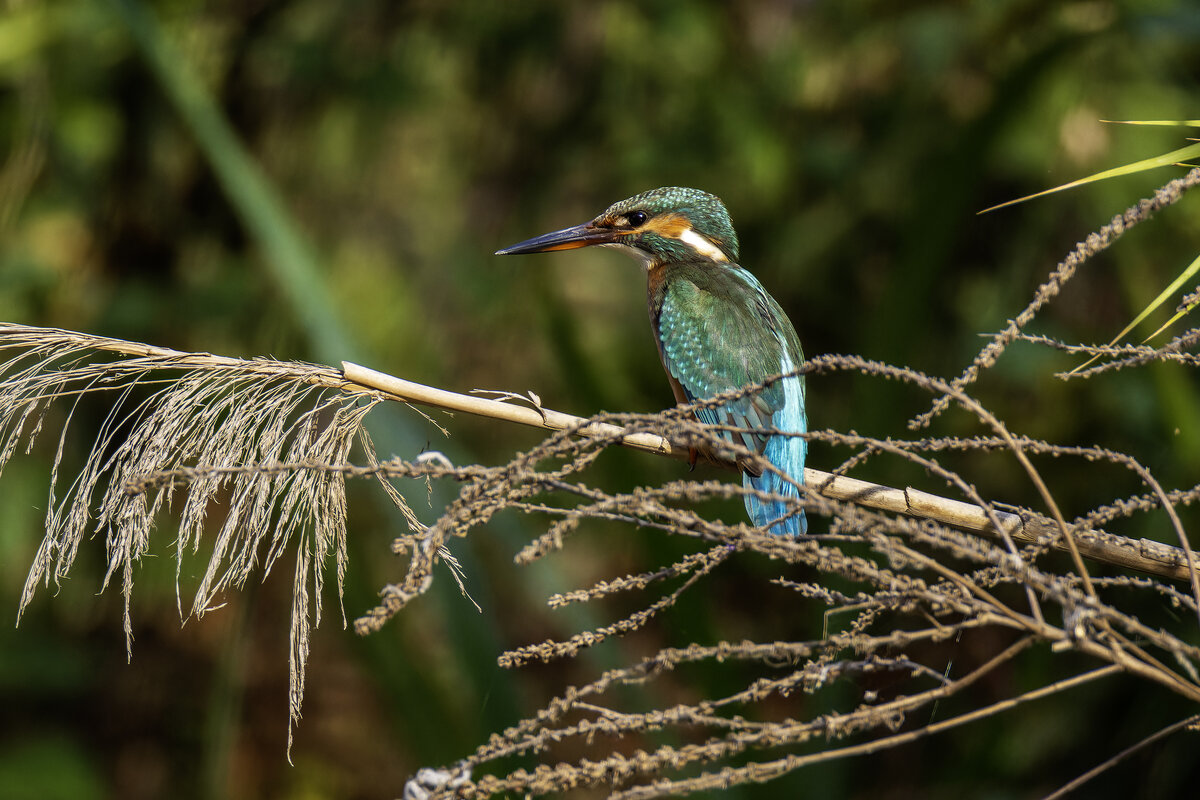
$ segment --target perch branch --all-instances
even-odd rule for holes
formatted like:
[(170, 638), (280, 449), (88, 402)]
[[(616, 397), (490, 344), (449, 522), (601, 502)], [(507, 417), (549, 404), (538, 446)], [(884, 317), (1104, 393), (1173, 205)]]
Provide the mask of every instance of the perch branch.
[[(590, 422), (577, 416), (539, 407), (527, 407), (503, 401), (456, 393), (399, 378), (349, 362), (342, 362), (342, 373), (347, 384), (381, 392), (395, 399), (557, 431), (569, 430), (583, 437), (612, 438), (627, 447), (684, 460), (689, 457), (688, 448), (661, 436), (642, 432), (623, 434), (623, 429), (613, 424)], [(952, 525), (984, 535), (999, 536), (984, 510), (978, 506), (910, 488), (898, 489), (806, 467), (804, 482), (822, 496), (894, 513), (903, 513)], [(1190, 573), (1183, 549), (1146, 539), (1134, 540), (1097, 530), (1075, 531), (1079, 552), (1090, 559), (1186, 582)], [(1010, 537), (1023, 542), (1049, 544), (1060, 551), (1068, 549), (1061, 539), (1056, 521), (1044, 517), (996, 510), (996, 516)], [(733, 470), (738, 468), (730, 461), (712, 460), (718, 466)]]

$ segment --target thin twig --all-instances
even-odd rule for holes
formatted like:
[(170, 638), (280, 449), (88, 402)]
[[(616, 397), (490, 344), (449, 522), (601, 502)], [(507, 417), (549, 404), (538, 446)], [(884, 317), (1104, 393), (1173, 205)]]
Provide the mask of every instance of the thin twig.
[(1057, 790), (1043, 798), (1043, 800), (1058, 800), (1119, 763), (1138, 751), (1184, 728), (1200, 723), (1200, 715), (1194, 715), (1164, 728), (1146, 737), (1069, 782)]

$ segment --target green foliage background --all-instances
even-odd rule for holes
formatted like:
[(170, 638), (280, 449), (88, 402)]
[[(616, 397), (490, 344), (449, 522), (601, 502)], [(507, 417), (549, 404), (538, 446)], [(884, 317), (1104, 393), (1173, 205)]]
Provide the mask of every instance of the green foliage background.
[[(495, 248), (591, 217), (611, 202), (657, 185), (691, 185), (720, 194), (734, 215), (745, 261), (790, 313), (809, 353), (846, 352), (954, 376), (1074, 243), (1174, 174), (1127, 177), (976, 218), (979, 208), (1181, 145), (1179, 131), (1106, 127), (1098, 120), (1194, 118), (1200, 68), (1200, 10), (1188, 2), (716, 2), (256, 2), (8, 0), (0, 21), (0, 318), (233, 355), (356, 361), (446, 389), (534, 389), (549, 407), (585, 415), (602, 410), (654, 411), (672, 402), (645, 323), (643, 288), (634, 266), (605, 251), (498, 260)], [(135, 596), (134, 660), (125, 664), (119, 595), (98, 595), (103, 541), (94, 540), (62, 591), (42, 593), (18, 629), (0, 628), (0, 797), (389, 797), (418, 766), (448, 764), (570, 683), (654, 648), (697, 640), (819, 636), (822, 609), (761, 588), (767, 568), (684, 603), (656, 627), (569, 664), (504, 672), (494, 662), (504, 648), (563, 634), (625, 609), (544, 610), (545, 594), (658, 562), (678, 545), (598, 528), (541, 568), (516, 570), (510, 556), (538, 520), (510, 519), (460, 552), (479, 614), (442, 575), (439, 588), (380, 634), (361, 641), (328, 619), (313, 647), (305, 712), (289, 767), (284, 760), (289, 575), (280, 571), (199, 623), (178, 624), (168, 521), (161, 527), (162, 557), (145, 564)], [(1119, 680), (881, 757), (817, 768), (741, 796), (1018, 798), (1046, 792), (1176, 717), (1164, 692)], [(1097, 444), (1138, 454), (1165, 484), (1194, 485), (1200, 461), (1196, 376), (1170, 366), (1063, 385), (1051, 373), (1074, 362), (1029, 346), (1012, 351), (977, 391), (1013, 430), (1063, 443)], [(1038, 322), (1038, 331), (1081, 343), (1106, 341), (1196, 255), (1197, 199), (1189, 198), (1106, 253)], [(0, 486), (0, 607), (12, 611), (43, 528), (51, 443), (10, 465)], [(813, 425), (895, 436), (928, 401), (911, 390), (843, 375), (809, 380)], [(457, 417), (449, 442), (415, 416), (395, 412), (376, 422), (380, 450), (411, 458), (426, 444), (460, 462), (500, 463), (537, 433)], [(401, 520), (369, 501), (367, 486), (352, 507), (352, 570), (345, 611), (358, 614), (400, 566), (385, 555)], [(1194, 751), (1182, 734), (1119, 768), (1087, 797), (1178, 797), (1196, 776)], [(1054, 473), (1056, 497), (1076, 511), (1137, 490), (1127, 475)], [(592, 479), (617, 487), (679, 476), (679, 465), (629, 453), (609, 453)], [(1016, 466), (1000, 463), (972, 474), (984, 496), (1033, 503)], [(922, 485), (922, 474), (878, 464), (862, 477)], [(1026, 664), (1008, 677), (1018, 686), (1053, 674), (1051, 660)], [(970, 421), (950, 413), (937, 431), (972, 433)], [(90, 444), (80, 424), (67, 452), (81, 458)], [(835, 467), (840, 454), (815, 449), (813, 466)], [(1155, 538), (1159, 526), (1115, 531)], [(692, 693), (720, 679), (698, 675)]]

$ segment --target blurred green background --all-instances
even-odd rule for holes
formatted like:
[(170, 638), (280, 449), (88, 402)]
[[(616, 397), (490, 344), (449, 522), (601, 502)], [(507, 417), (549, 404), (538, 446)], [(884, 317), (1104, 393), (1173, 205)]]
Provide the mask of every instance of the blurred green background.
[[(747, 265), (791, 314), (808, 353), (855, 353), (945, 376), (956, 375), (1074, 243), (1177, 172), (1115, 180), (977, 218), (979, 208), (1182, 145), (1186, 130), (1108, 127), (1099, 120), (1195, 118), (1200, 74), (1200, 9), (1185, 0), (928, 2), (362, 2), (6, 0), (0, 22), (0, 318), (231, 355), (358, 362), (447, 389), (534, 389), (548, 407), (574, 413), (659, 410), (672, 402), (645, 320), (643, 284), (633, 263), (605, 251), (498, 260), (495, 248), (589, 218), (614, 201), (658, 185), (692, 185), (721, 195), (731, 210)], [(452, 762), (568, 685), (663, 646), (728, 638), (786, 639), (820, 636), (822, 608), (761, 584), (779, 570), (761, 562), (736, 566), (646, 631), (571, 663), (504, 672), (494, 662), (502, 649), (570, 633), (636, 608), (630, 600), (568, 614), (544, 609), (545, 594), (660, 563), (680, 546), (621, 528), (587, 530), (570, 550), (531, 570), (513, 568), (510, 556), (546, 522), (511, 517), (459, 547), (478, 614), (447, 579), (377, 636), (359, 640), (329, 612), (313, 647), (305, 708), (289, 767), (285, 760), (289, 573), (286, 566), (200, 622), (178, 623), (169, 527), (159, 531), (161, 557), (145, 561), (134, 594), (135, 651), (126, 665), (119, 593), (96, 594), (103, 571), (102, 537), (88, 543), (64, 588), (40, 593), (18, 628), (0, 627), (0, 798), (368, 798), (396, 796), (415, 768)], [(875, 758), (817, 768), (730, 797), (1027, 798), (1052, 789), (1183, 713), (1162, 689), (1114, 680)], [(1133, 453), (1169, 486), (1196, 484), (1200, 457), (1196, 376), (1179, 368), (1144, 369), (1063, 385), (1051, 373), (1075, 363), (1051, 351), (1017, 345), (978, 387), (978, 395), (1015, 430), (1061, 443), (1096, 444)], [(1094, 261), (1033, 327), (1069, 341), (1106, 342), (1196, 256), (1199, 200), (1189, 197)], [(20, 589), (41, 535), (54, 434), (8, 467), (0, 484), (0, 606), (15, 617)], [(905, 437), (904, 421), (929, 405), (916, 390), (845, 374), (809, 379), (812, 425)], [(537, 440), (536, 432), (456, 417), (449, 442), (411, 413), (375, 413), (380, 449), (409, 458), (428, 445), (463, 463), (499, 464)], [(353, 486), (347, 616), (360, 614), (403, 566), (383, 554), (403, 523)], [(1198, 759), (1180, 734), (1123, 765), (1080, 797), (1181, 797), (1194, 790)], [(1114, 467), (1044, 464), (1068, 517), (1140, 489)], [(1033, 505), (1036, 496), (1008, 459), (948, 456), (988, 497)], [(588, 480), (615, 489), (682, 476), (682, 466), (631, 453), (610, 453)], [(980, 705), (1053, 679), (1059, 667), (1048, 654), (977, 692)], [(857, 474), (942, 491), (916, 470), (880, 461)], [(1111, 526), (1119, 534), (1161, 537), (1162, 514)], [(68, 449), (85, 454), (99, 407), (75, 422)], [(936, 424), (937, 434), (975, 434), (973, 421), (953, 411)], [(428, 520), (450, 494), (411, 487)], [(828, 470), (848, 454), (816, 447), (810, 463)], [(727, 691), (729, 676), (698, 676), (697, 686)], [(184, 601), (202, 562), (184, 565)], [(712, 511), (739, 519), (736, 503)]]

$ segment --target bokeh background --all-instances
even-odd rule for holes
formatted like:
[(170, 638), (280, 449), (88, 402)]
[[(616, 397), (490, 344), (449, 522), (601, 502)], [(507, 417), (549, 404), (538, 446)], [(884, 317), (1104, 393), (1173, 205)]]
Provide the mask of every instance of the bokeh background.
[[(0, 319), (112, 335), (187, 350), (337, 362), (344, 358), (449, 389), (535, 390), (547, 406), (574, 413), (657, 410), (671, 403), (645, 319), (643, 285), (634, 264), (606, 251), (495, 259), (495, 248), (589, 218), (613, 201), (659, 185), (699, 186), (725, 199), (740, 235), (744, 260), (792, 316), (808, 353), (849, 353), (955, 376), (1076, 241), (1179, 172), (1159, 170), (976, 217), (992, 204), (1183, 145), (1187, 130), (1110, 126), (1100, 119), (1190, 119), (1200, 87), (1200, 9), (1185, 0), (925, 2), (429, 2), (4, 0), (0, 19)], [(360, 640), (329, 613), (313, 647), (304, 717), (287, 765), (286, 650), (291, 574), (285, 566), (198, 623), (178, 620), (169, 524), (160, 529), (161, 557), (145, 561), (134, 594), (134, 657), (126, 664), (119, 593), (97, 593), (103, 573), (102, 536), (86, 546), (68, 584), (40, 594), (17, 627), (0, 626), (0, 798), (370, 798), (395, 796), (416, 767), (450, 763), (563, 688), (661, 646), (722, 639), (819, 637), (823, 608), (762, 586), (778, 569), (752, 562), (729, 572), (646, 631), (569, 663), (507, 672), (495, 665), (504, 648), (571, 633), (634, 608), (623, 604), (550, 613), (546, 594), (663, 562), (681, 546), (622, 529), (586, 531), (573, 548), (535, 568), (517, 570), (510, 558), (546, 521), (503, 518), (459, 551), (479, 613), (447, 579), (378, 635)], [(877, 757), (823, 766), (730, 797), (1026, 798), (1052, 789), (1183, 713), (1163, 690), (1115, 680)], [(1074, 363), (1048, 350), (1017, 346), (977, 389), (1012, 429), (1060, 443), (1097, 444), (1134, 453), (1168, 486), (1196, 484), (1200, 455), (1196, 375), (1169, 366), (1063, 385), (1051, 373)], [(1107, 341), (1195, 257), (1200, 206), (1193, 196), (1136, 230), (1091, 264), (1034, 328), (1079, 343)], [(0, 604), (13, 618), (47, 504), (53, 437), (8, 467), (0, 484)], [(913, 389), (843, 374), (809, 381), (812, 425), (895, 436), (929, 401)], [(535, 432), (455, 417), (448, 441), (412, 413), (376, 413), (379, 448), (408, 458), (429, 446), (462, 463), (498, 464), (538, 440)], [(386, 548), (403, 524), (362, 486), (351, 497), (352, 566), (343, 607), (353, 618), (400, 569)], [(1132, 759), (1080, 797), (1183, 797), (1197, 785), (1194, 737), (1182, 733)], [(1056, 493), (1070, 515), (1139, 490), (1116, 469), (1048, 465)], [(630, 453), (609, 453), (591, 479), (616, 488), (681, 476), (681, 465)], [(959, 459), (986, 497), (1035, 503), (1015, 466), (1002, 460)], [(980, 705), (1053, 678), (1053, 657), (1043, 653), (977, 690)], [(941, 491), (921, 474), (881, 461), (857, 474)], [(78, 457), (103, 409), (83, 409), (67, 446)], [(430, 520), (454, 487), (410, 494)], [(1163, 536), (1162, 519), (1151, 517), (1113, 528), (1133, 536)], [(949, 413), (937, 433), (976, 433), (971, 420)], [(814, 448), (812, 465), (829, 469), (847, 454)], [(699, 675), (691, 692), (721, 686), (721, 676)], [(200, 560), (182, 570), (184, 597), (199, 568)], [(711, 511), (738, 518), (736, 504)]]

